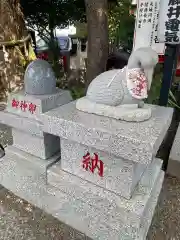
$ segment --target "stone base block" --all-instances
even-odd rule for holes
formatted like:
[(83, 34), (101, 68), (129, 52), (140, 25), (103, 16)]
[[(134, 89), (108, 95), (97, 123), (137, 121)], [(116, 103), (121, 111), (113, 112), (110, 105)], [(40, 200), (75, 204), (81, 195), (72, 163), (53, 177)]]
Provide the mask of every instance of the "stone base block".
[[(33, 156), (30, 154), (19, 149), (14, 146), (7, 146), (9, 147), (5, 148), (5, 157), (1, 159), (2, 163), (3, 164), (6, 159), (10, 159), (13, 158), (19, 160), (20, 160), (22, 166), (30, 171), (32, 171), (37, 174), (42, 174), (46, 175), (47, 171), (47, 169), (60, 160), (60, 153), (57, 153), (50, 158), (45, 161), (43, 159)], [(17, 162), (17, 164), (21, 164), (19, 163)]]
[(180, 179), (180, 125), (179, 125), (174, 141), (170, 154), (168, 164), (167, 173)]
[(28, 133), (32, 135), (37, 135), (35, 136), (43, 137), (42, 125), (41, 122), (36, 120), (23, 117), (16, 114), (10, 113), (6, 111), (0, 111), (0, 123), (4, 124), (8, 126), (22, 131)]
[[(138, 188), (133, 195), (132, 200), (126, 200), (117, 196), (114, 198), (115, 195), (107, 191), (103, 191), (101, 190), (97, 196), (92, 192), (84, 199), (80, 196), (88, 194), (88, 187), (91, 192), (96, 186), (84, 180), (84, 185), (77, 185), (77, 182), (70, 183), (71, 180), (58, 180), (62, 172), (56, 167), (49, 168), (48, 173), (49, 181), (58, 187), (58, 188), (45, 184), (44, 175), (39, 174), (35, 169), (29, 168), (24, 164), (24, 159), (19, 155), (7, 154), (0, 163), (0, 184), (1, 184), (18, 196), (26, 200), (67, 224), (86, 234), (88, 236), (96, 240), (145, 240), (148, 229), (150, 225), (163, 180), (164, 174), (159, 168), (161, 162), (157, 161), (148, 172), (146, 172), (140, 182)], [(111, 212), (115, 209), (115, 205), (118, 207), (122, 206), (135, 216), (138, 212), (141, 217), (137, 222), (141, 222), (138, 229), (136, 223), (129, 225), (128, 217), (125, 225), (124, 219), (116, 221), (117, 219), (123, 217), (123, 215), (119, 216), (118, 211), (115, 221)], [(53, 175), (54, 181), (50, 181), (50, 175)], [(88, 202), (85, 201), (89, 196), (90, 198)], [(97, 197), (102, 200), (97, 201)], [(105, 206), (104, 203), (110, 204)], [(105, 211), (107, 215), (103, 215)], [(76, 188), (73, 190), (74, 185)]]
[(72, 98), (69, 91), (57, 89), (57, 93), (49, 95), (29, 95), (22, 91), (15, 93), (10, 94), (7, 105), (6, 111), (25, 117), (32, 118), (37, 120), (40, 118), (39, 115), (49, 110), (68, 103), (73, 100), (72, 99)]
[[(163, 180), (164, 174), (161, 170), (157, 171), (157, 166), (152, 168), (148, 175), (144, 175), (138, 189), (134, 194), (133, 200), (126, 200), (117, 196), (115, 200), (112, 194), (106, 191), (100, 191), (98, 196), (92, 192), (84, 199), (81, 198), (82, 194), (88, 193), (88, 187), (90, 191), (97, 187), (85, 181), (83, 185), (76, 185), (77, 181), (69, 184), (64, 178), (63, 182), (58, 180), (62, 172), (58, 172), (54, 175), (53, 165), (48, 172), (48, 179), (52, 173), (54, 177), (53, 184), (61, 182), (64, 186), (63, 188), (58, 185), (58, 188), (45, 184), (45, 178), (44, 174), (39, 174), (36, 168), (27, 167), (23, 158), (17, 154), (10, 154), (8, 153), (0, 163), (0, 183), (15, 194), (47, 212), (67, 224), (86, 234), (88, 236), (96, 240), (129, 240), (133, 239), (141, 240), (145, 240), (148, 229), (150, 225), (161, 187)], [(117, 210), (115, 218), (112, 214), (113, 209), (122, 206), (129, 212), (129, 216), (133, 213), (139, 213), (141, 217), (137, 219), (139, 223), (130, 221), (127, 217), (124, 223), (123, 215), (119, 215)], [(89, 196), (90, 198), (88, 202), (85, 201)], [(73, 186), (77, 187), (72, 192)], [(97, 197), (102, 200), (97, 201)], [(81, 194), (79, 197), (79, 191)]]
[[(129, 199), (142, 176), (147, 166), (143, 164), (139, 164), (134, 162), (125, 160), (117, 157), (110, 153), (104, 152), (78, 143), (70, 140), (61, 139), (61, 169), (70, 173), (93, 183), (101, 187), (103, 187), (120, 195), (124, 197)], [(95, 161), (95, 157), (98, 157), (98, 161), (102, 161), (103, 167), (102, 165), (103, 176), (99, 176), (100, 172), (100, 162), (97, 163), (97, 167), (95, 168), (93, 174), (90, 170), (91, 164), (91, 158)], [(87, 153), (91, 154), (83, 158)], [(83, 165), (83, 160), (86, 161)]]
[(58, 136), (55, 136), (47, 133), (43, 133), (43, 137), (39, 137), (20, 131), (16, 129), (12, 129), (13, 141), (13, 146), (28, 153), (40, 158), (44, 159), (48, 159), (49, 158), (60, 151), (60, 140)]
[[(97, 207), (88, 204), (84, 201), (79, 200), (78, 196), (75, 198), (67, 196), (62, 203), (61, 209), (54, 211), (56, 218), (57, 218), (84, 233), (93, 239), (98, 240), (111, 240), (109, 239), (118, 240), (146, 240), (146, 236), (151, 223), (155, 208), (162, 185), (164, 174), (161, 170), (157, 179), (156, 185), (153, 190), (145, 211), (143, 216), (141, 219), (141, 223), (138, 227), (130, 225), (127, 217), (127, 223), (121, 221), (121, 216), (117, 222), (115, 218), (114, 220), (114, 216), (110, 217), (106, 214), (104, 215), (105, 210), (107, 213), (113, 202), (109, 203), (109, 208), (103, 209), (102, 208), (97, 209)], [(63, 197), (62, 192), (53, 192), (60, 200)], [(52, 193), (51, 189), (47, 190)], [(90, 198), (93, 199), (94, 195)], [(118, 200), (121, 201), (121, 199)]]
[(80, 207), (78, 208), (83, 209), (83, 205), (79, 206), (79, 201), (88, 204), (92, 209), (90, 212), (90, 208), (88, 214), (93, 214), (94, 218), (100, 217), (104, 224), (108, 224), (113, 229), (120, 229), (125, 225), (130, 226), (134, 228), (139, 228), (148, 205), (152, 195), (155, 187), (159, 180), (159, 175), (161, 175), (161, 167), (162, 163), (160, 159), (155, 159), (152, 164), (147, 170), (144, 174), (137, 188), (133, 194), (132, 198), (128, 200), (113, 193), (107, 190), (108, 189), (101, 188), (85, 180), (80, 178), (61, 170), (60, 164), (58, 163), (52, 166), (48, 171), (48, 183), (56, 187), (61, 191), (71, 196), (76, 203), (72, 204)]
[(173, 111), (174, 110), (169, 108), (151, 105), (152, 111), (152, 116), (149, 120), (139, 123), (126, 122), (102, 116), (100, 116), (79, 111), (76, 108), (76, 101), (64, 105), (49, 111), (41, 115), (41, 119), (43, 123), (43, 131), (60, 136), (62, 138), (83, 144), (87, 146), (95, 148), (102, 151), (110, 153), (117, 157), (127, 159), (130, 161), (148, 165), (156, 154), (162, 141), (163, 140), (171, 122)]

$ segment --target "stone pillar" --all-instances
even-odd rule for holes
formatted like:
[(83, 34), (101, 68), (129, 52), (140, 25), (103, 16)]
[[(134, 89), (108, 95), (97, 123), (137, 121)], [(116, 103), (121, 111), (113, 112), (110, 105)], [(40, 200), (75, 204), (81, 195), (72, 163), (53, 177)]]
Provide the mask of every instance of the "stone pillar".
[(153, 215), (154, 211), (162, 185), (164, 177), (164, 173), (161, 169), (162, 161), (155, 157), (161, 143), (170, 125), (173, 111), (173, 109), (156, 106), (152, 106), (152, 117), (147, 121), (136, 123), (121, 121), (110, 118), (82, 112), (76, 109), (76, 102), (72, 102), (42, 115), (43, 131), (60, 136), (61, 140), (61, 160), (48, 169), (47, 180), (49, 184), (60, 190), (56, 193), (56, 197), (62, 200), (61, 204), (56, 210), (56, 217), (89, 236), (93, 239), (113, 240), (134, 239), (141, 239), (145, 240)]
[(25, 90), (10, 94), (8, 100), (6, 109), (4, 111), (0, 111), (0, 122), (9, 126), (12, 127), (13, 141), (13, 145), (6, 148), (4, 158), (0, 159), (7, 162), (7, 158), (14, 158), (17, 162), (20, 158), (28, 167), (33, 168), (38, 172), (37, 162), (41, 163), (41, 168), (44, 168), (44, 174), (48, 166), (60, 159), (60, 141), (59, 137), (48, 133), (45, 133), (42, 128), (42, 123), (40, 120), (40, 116), (44, 113), (52, 109), (72, 101), (69, 91), (66, 91), (56, 88), (56, 80), (50, 64), (43, 60), (34, 60), (27, 68), (24, 79), (25, 83)]
[(179, 180), (180, 178), (180, 124), (177, 130), (176, 134), (172, 147), (169, 158), (167, 170), (167, 173), (178, 178)]

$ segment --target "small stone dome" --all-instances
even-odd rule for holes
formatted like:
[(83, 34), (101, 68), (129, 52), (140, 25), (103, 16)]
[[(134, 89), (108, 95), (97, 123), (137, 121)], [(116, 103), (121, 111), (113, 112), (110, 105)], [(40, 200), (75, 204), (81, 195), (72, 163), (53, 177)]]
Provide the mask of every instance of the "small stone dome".
[(33, 95), (37, 95), (54, 94), (56, 91), (56, 79), (53, 70), (51, 66), (47, 61), (39, 59), (38, 59), (36, 60), (35, 60), (29, 64), (25, 72), (24, 80), (25, 88), (25, 92), (28, 94)]

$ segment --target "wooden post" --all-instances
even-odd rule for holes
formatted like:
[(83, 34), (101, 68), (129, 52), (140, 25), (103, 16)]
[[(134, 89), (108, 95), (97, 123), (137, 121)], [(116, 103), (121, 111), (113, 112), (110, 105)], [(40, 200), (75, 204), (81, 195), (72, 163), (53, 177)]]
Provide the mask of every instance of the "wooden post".
[(176, 70), (177, 65), (177, 61), (179, 50), (179, 45), (173, 45), (167, 44), (166, 46), (165, 57), (163, 74), (162, 83), (160, 93), (159, 105), (162, 106), (166, 106), (168, 102), (169, 92)]

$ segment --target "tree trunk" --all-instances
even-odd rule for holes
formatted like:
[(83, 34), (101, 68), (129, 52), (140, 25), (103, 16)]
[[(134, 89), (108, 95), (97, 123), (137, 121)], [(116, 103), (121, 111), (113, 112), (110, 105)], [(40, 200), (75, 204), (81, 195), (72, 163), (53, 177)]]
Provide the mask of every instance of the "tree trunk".
[(87, 63), (87, 86), (96, 76), (105, 71), (108, 55), (108, 5), (107, 0), (87, 0), (85, 1), (86, 5), (87, 26), (88, 34), (88, 49), (87, 58), (88, 56)]
[[(20, 57), (21, 57), (18, 46), (5, 47), (0, 45), (0, 101), (7, 99), (9, 92), (16, 91), (23, 87), (23, 81), (24, 69), (20, 61)], [(25, 24), (24, 20), (23, 15), (20, 8), (19, 0), (0, 0), (0, 43), (4, 42), (20, 40), (28, 34), (25, 31)]]

